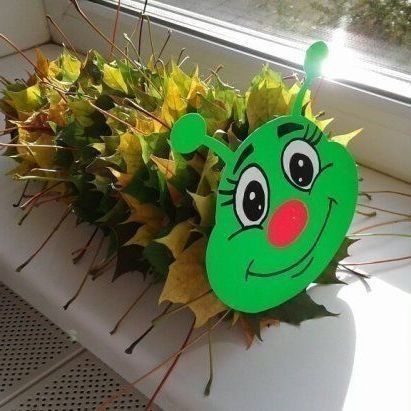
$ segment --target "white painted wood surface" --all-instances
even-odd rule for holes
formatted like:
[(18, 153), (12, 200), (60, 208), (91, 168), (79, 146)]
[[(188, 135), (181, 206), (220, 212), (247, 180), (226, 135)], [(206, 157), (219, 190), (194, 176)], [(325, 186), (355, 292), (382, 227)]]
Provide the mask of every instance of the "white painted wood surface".
[[(0, 0), (0, 32), (8, 37), (22, 50), (43, 44), (49, 40), (50, 36), (46, 21), (44, 4), (42, 0)], [(15, 52), (11, 47), (4, 42), (0, 40), (0, 57), (11, 54)]]

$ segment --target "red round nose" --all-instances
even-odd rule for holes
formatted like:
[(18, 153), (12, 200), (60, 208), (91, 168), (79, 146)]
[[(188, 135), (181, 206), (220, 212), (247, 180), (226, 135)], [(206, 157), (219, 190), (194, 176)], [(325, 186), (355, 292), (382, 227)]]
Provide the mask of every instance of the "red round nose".
[(268, 229), (268, 237), (271, 244), (278, 247), (284, 247), (289, 245), (296, 240), (306, 227), (308, 219), (308, 213), (306, 205), (299, 200), (291, 200), (284, 203), (275, 210), (269, 222)]

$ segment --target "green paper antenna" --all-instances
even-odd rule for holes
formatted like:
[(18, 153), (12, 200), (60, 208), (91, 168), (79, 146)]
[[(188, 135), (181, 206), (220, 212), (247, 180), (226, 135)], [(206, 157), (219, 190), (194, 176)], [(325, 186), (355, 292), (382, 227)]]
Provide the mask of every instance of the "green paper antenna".
[(294, 103), (292, 111), (292, 115), (300, 115), (302, 111), (303, 102), (306, 91), (310, 88), (314, 79), (321, 76), (321, 68), (324, 61), (328, 55), (328, 48), (326, 44), (322, 41), (318, 41), (310, 46), (306, 52), (304, 64), (304, 70), (306, 74), (306, 78), (299, 91), (296, 99)]
[(206, 134), (206, 123), (203, 117), (197, 113), (189, 113), (180, 118), (174, 125), (171, 132), (171, 144), (174, 150), (183, 154), (190, 154), (201, 146), (205, 146), (212, 150), (217, 155), (226, 163), (229, 162), (233, 154), (229, 148), (221, 142), (215, 138), (211, 137)]

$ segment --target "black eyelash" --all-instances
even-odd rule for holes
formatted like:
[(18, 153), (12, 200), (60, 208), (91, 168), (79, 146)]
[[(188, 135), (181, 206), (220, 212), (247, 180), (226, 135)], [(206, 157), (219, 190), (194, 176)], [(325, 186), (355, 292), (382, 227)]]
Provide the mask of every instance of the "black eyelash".
[(315, 137), (317, 132), (318, 132), (318, 128), (316, 126), (313, 130), (313, 131), (311, 135), (308, 140), (311, 142), (313, 141)]
[(234, 194), (235, 190), (236, 189), (233, 189), (229, 190), (218, 190), (218, 193), (224, 195), (230, 195)]
[(230, 178), (228, 178), (225, 180), (229, 183), (234, 185), (235, 186), (231, 189), (220, 189), (218, 190), (218, 194), (231, 196), (232, 197), (228, 200), (222, 203), (221, 202), (221, 206), (225, 206), (234, 204), (234, 197), (238, 180), (234, 180)]
[(226, 181), (231, 184), (236, 185), (238, 182), (238, 180), (230, 179), (232, 178), (227, 178)]
[(224, 202), (219, 205), (221, 206), (225, 206), (234, 204), (234, 198), (231, 198), (231, 199)]
[(323, 133), (319, 128), (319, 132), (320, 131), (318, 136), (316, 140), (311, 142), (313, 143), (312, 144), (316, 145), (316, 144), (320, 143), (319, 142), (322, 138), (324, 134)]
[[(323, 134), (321, 130), (316, 126), (314, 126), (313, 130), (310, 136), (308, 136), (309, 133), (311, 129), (312, 128), (308, 125), (307, 124), (305, 131), (305, 132), (302, 138), (312, 145), (315, 146), (320, 141), (323, 136)], [(317, 137), (317, 133), (319, 133), (318, 135)]]
[(303, 138), (305, 141), (307, 138), (307, 137), (309, 130), (310, 129), (308, 125), (307, 125), (305, 129), (305, 132)]

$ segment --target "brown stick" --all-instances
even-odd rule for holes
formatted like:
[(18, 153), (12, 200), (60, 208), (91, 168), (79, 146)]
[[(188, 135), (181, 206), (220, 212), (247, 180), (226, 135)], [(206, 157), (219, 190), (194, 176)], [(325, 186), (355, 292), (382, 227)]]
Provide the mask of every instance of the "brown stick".
[(395, 191), (389, 190), (378, 190), (374, 191), (367, 191), (363, 193), (366, 194), (394, 194), (402, 196), (411, 197), (411, 194), (406, 193), (402, 192)]
[[(45, 78), (50, 85), (51, 85), (50, 81), (47, 78), (47, 73), (40, 72), (42, 71), (38, 69), (38, 68), (33, 62), (33, 61), (28, 58), (8, 37), (3, 34), (0, 33), (0, 38), (7, 42), (11, 47), (15, 50), (34, 68), (36, 73), (42, 78)], [(59, 92), (59, 93), (64, 100), (67, 101), (67, 100), (64, 95)]]
[(160, 91), (159, 91), (155, 85), (151, 80), (145, 73), (141, 68), (139, 64), (134, 61), (122, 50), (105, 35), (98, 27), (98, 26), (93, 23), (83, 11), (78, 4), (77, 0), (69, 0), (74, 6), (76, 10), (81, 16), (93, 29), (95, 31), (110, 45), (114, 47), (117, 52), (118, 52), (129, 62), (141, 73), (148, 83), (150, 83), (153, 89), (156, 90), (159, 95), (161, 95)]
[[(164, 385), (171, 373), (174, 369), (178, 361), (181, 356), (181, 354), (177, 354), (175, 358), (170, 366), (166, 372), (163, 378), (155, 391), (148, 402), (146, 406), (146, 411), (151, 411), (151, 408), (158, 394)], [(181, 346), (180, 350), (184, 349), (188, 343), (194, 329), (195, 319), (194, 319), (190, 328), (182, 345)]]
[(28, 144), (18, 143), (0, 143), (0, 147), (21, 147), (29, 149), (34, 148), (49, 148), (65, 150), (70, 151), (76, 151), (80, 150), (78, 148), (61, 146), (53, 145)]
[(1, 33), (0, 34), (0, 38), (7, 42), (10, 46), (26, 60), (35, 70), (38, 73), (42, 76), (45, 76), (46, 74), (47, 73), (42, 73), (37, 67), (34, 62), (27, 57), (23, 52), (23, 51), (18, 48), (8, 37)]
[(23, 199), (26, 198), (26, 194), (30, 181), (28, 180), (25, 184), (21, 194), (17, 202), (15, 203), (13, 203), (13, 207), (19, 207)]
[(93, 29), (95, 31), (111, 46), (118, 52), (128, 61), (133, 65), (139, 68), (134, 61), (129, 58), (129, 56), (114, 43), (99, 29), (97, 25), (95, 25), (83, 11), (80, 7), (77, 1), (78, 0), (68, 0), (72, 3), (76, 10), (80, 15)]
[(51, 238), (58, 230), (65, 220), (68, 217), (72, 210), (72, 206), (70, 205), (64, 213), (63, 215), (57, 224), (38, 249), (22, 264), (16, 269), (17, 272), (21, 272), (23, 268), (33, 260), (39, 253), (44, 247)]
[(391, 220), (393, 221), (384, 222), (367, 226), (357, 230), (352, 233), (351, 235), (357, 234), (367, 230), (375, 228), (389, 225), (404, 222), (411, 222), (411, 219), (409, 218), (403, 218), (405, 219)]
[(147, 20), (148, 29), (149, 33), (149, 37), (150, 45), (152, 53), (154, 65), (154, 68), (157, 61), (157, 59), (155, 55), (155, 52), (153, 40), (151, 28), (151, 22), (148, 16), (146, 16)]
[(337, 268), (342, 267), (342, 270), (344, 270), (354, 275), (361, 281), (365, 288), (367, 292), (370, 292), (371, 291), (371, 287), (370, 286), (366, 280), (366, 278), (368, 278), (370, 277), (366, 275), (352, 269), (343, 264), (339, 264), (338, 263)]
[(76, 55), (77, 58), (80, 59), (77, 51), (73, 45), (70, 40), (59, 26), (49, 14), (46, 14), (46, 17), (48, 20), (58, 32), (66, 43), (70, 48)]
[(55, 201), (58, 201), (62, 199), (71, 197), (73, 195), (70, 193), (68, 194), (66, 194), (60, 195), (45, 199), (42, 201), (36, 202), (34, 205), (35, 208), (40, 207), (41, 205)]
[(155, 85), (145, 73), (137, 63), (132, 60), (129, 56), (114, 43), (94, 24), (83, 11), (78, 4), (77, 0), (69, 0), (74, 6), (76, 10), (81, 16), (106, 42), (111, 45), (129, 62), (136, 67), (138, 71), (142, 74), (146, 81), (150, 83), (153, 89), (156, 90), (159, 95), (161, 95), (160, 91), (159, 91)]
[(213, 373), (214, 375), (213, 368), (213, 363), (212, 344), (212, 336), (210, 332), (208, 335), (209, 360), (209, 378), (206, 385), (204, 390), (204, 394), (205, 396), (209, 396), (213, 380)]
[(115, 260), (117, 256), (117, 254), (113, 254), (108, 258), (103, 261), (96, 266), (92, 267), (90, 267), (89, 272), (89, 273), (92, 277), (93, 281), (95, 280), (105, 272)]
[(199, 300), (200, 299), (212, 292), (211, 288), (210, 290), (207, 291), (189, 301), (178, 307), (173, 310), (169, 311), (168, 312), (158, 316), (153, 319), (153, 324), (157, 323), (157, 322), (174, 314), (182, 310), (187, 307), (192, 303)]
[(73, 258), (73, 263), (76, 264), (80, 261), (83, 256), (84, 256), (93, 240), (99, 229), (98, 225), (93, 232), (89, 239), (85, 245), (79, 249), (72, 252), (72, 255), (77, 254), (77, 256)]
[[(155, 326), (153, 323), (152, 325), (145, 330), (125, 351), (125, 353), (130, 354), (132, 354), (133, 351), (138, 344), (150, 333)], [(161, 312), (160, 316), (166, 313), (168, 310), (172, 305), (172, 303), (168, 303), (165, 307), (163, 311)]]
[(147, 116), (155, 120), (159, 123), (165, 127), (170, 130), (171, 128), (166, 123), (156, 116), (139, 105), (130, 99), (129, 98), (125, 98), (125, 101), (129, 103), (138, 110), (140, 111)]
[(111, 397), (106, 400), (98, 407), (96, 411), (106, 411), (108, 406), (114, 401), (118, 398), (127, 393), (134, 388), (134, 386), (155, 372), (177, 356), (183, 353), (209, 333), (213, 332), (231, 312), (231, 309), (225, 312), (223, 316), (219, 319), (207, 330), (199, 335), (190, 342), (182, 349), (170, 356), (139, 378), (127, 385), (116, 393)]
[(100, 108), (94, 104), (89, 101), (89, 104), (98, 111), (103, 114), (119, 122), (133, 130), (135, 132), (139, 134), (141, 134), (141, 132), (135, 127), (123, 120), (116, 116), (105, 110)]
[(123, 321), (131, 311), (138, 303), (148, 291), (154, 283), (150, 282), (137, 297), (133, 303), (129, 306), (125, 312), (120, 318), (117, 322), (114, 327), (110, 332), (111, 336), (112, 335), (116, 332)]
[(370, 261), (366, 262), (352, 263), (346, 263), (346, 265), (352, 265), (359, 266), (376, 264), (392, 262), (401, 261), (411, 259), (411, 255), (409, 255), (407, 256), (389, 259), (381, 260)]
[(36, 194), (27, 201), (22, 205), (19, 207), (23, 210), (28, 206), (34, 203), (40, 198), (42, 197), (53, 189), (60, 184), (62, 183), (60, 182), (58, 182), (54, 184)]
[(166, 39), (161, 49), (160, 50), (159, 54), (157, 58), (157, 60), (161, 59), (162, 54), (164, 51), (170, 39), (172, 34), (172, 30), (169, 29), (167, 35)]
[(370, 213), (359, 211), (360, 210), (356, 210), (355, 212), (360, 215), (368, 217), (374, 217), (376, 216), (376, 212), (375, 211), (373, 212), (368, 212)]
[(148, 2), (148, 0), (145, 0), (143, 10), (140, 16), (140, 27), (139, 31), (138, 48), (138, 54), (140, 60), (141, 58), (141, 53), (142, 35), (143, 25), (146, 9)]
[(178, 66), (181, 59), (183, 54), (186, 50), (186, 48), (182, 48), (180, 51), (180, 52), (176, 61), (176, 63)]
[(395, 215), (399, 215), (399, 216), (411, 218), (411, 214), (407, 214), (393, 211), (385, 209), (372, 206), (361, 204), (357, 203), (357, 205), (363, 207), (379, 211), (389, 213)]
[(119, 19), (121, 4), (121, 0), (118, 0), (116, 12), (116, 15), (114, 25), (112, 36), (112, 43), (109, 56), (109, 60), (112, 56), (114, 51), (114, 47), (117, 29)]
[[(69, 307), (76, 299), (79, 295), (83, 288), (89, 275), (89, 270), (87, 270), (80, 284), (80, 285), (75, 293), (66, 303), (63, 307), (64, 310), (67, 310)], [(90, 267), (94, 264), (100, 252), (105, 238), (104, 234), (103, 234), (99, 242), (92, 260)]]
[(224, 65), (220, 64), (214, 69), (210, 69), (210, 73), (204, 80), (204, 82), (208, 82), (214, 76), (218, 77), (218, 72), (224, 67), (222, 66)]
[(16, 130), (19, 128), (16, 126), (14, 127), (12, 127), (6, 128), (2, 130), (0, 130), (0, 135), (7, 135), (12, 131)]
[(190, 56), (185, 56), (182, 61), (178, 64), (178, 67), (181, 67), (186, 61), (190, 59)]

